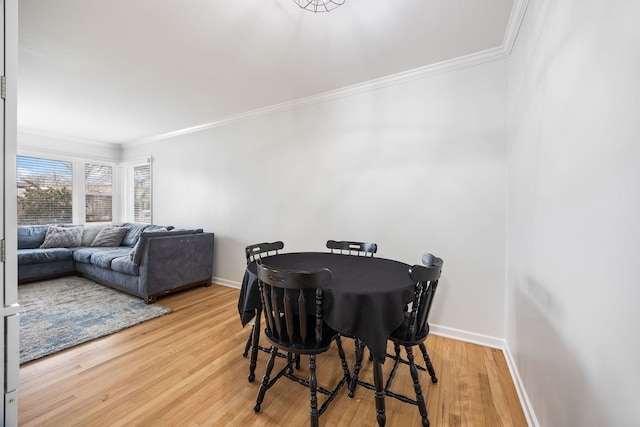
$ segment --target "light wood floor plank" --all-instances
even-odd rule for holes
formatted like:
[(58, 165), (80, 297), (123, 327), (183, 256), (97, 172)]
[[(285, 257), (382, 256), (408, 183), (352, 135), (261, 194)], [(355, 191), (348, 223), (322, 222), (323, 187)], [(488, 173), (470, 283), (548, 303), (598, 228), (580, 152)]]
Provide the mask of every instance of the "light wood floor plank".
[[(255, 383), (247, 383), (248, 359), (240, 357), (250, 329), (241, 327), (237, 311), (238, 290), (217, 285), (206, 288), (199, 288), (162, 298), (158, 302), (173, 309), (173, 313), (117, 333), (24, 365), (20, 368), (19, 421), (21, 426), (276, 426), (308, 425), (309, 420), (309, 389), (283, 378), (267, 394), (260, 413), (254, 413), (253, 407), (268, 355), (260, 351)], [(527, 426), (503, 354), (497, 350), (431, 335), (426, 343), (439, 380), (433, 385), (427, 373), (420, 372), (421, 385), (426, 399), (431, 426)], [(345, 387), (320, 419), (321, 426), (377, 426), (373, 392), (358, 386), (354, 399), (349, 399)], [(417, 407), (387, 397), (387, 426), (422, 426)], [(318, 380), (322, 386), (331, 387), (340, 379), (341, 368), (335, 347), (331, 351), (318, 357)], [(392, 387), (394, 391), (413, 396), (413, 387), (408, 367), (401, 364)], [(364, 357), (361, 379), (373, 383), (371, 363)], [(353, 340), (343, 339), (351, 369), (354, 361)], [(308, 372), (308, 360), (303, 358), (299, 376)], [(383, 372), (388, 375), (392, 363), (384, 363)], [(422, 357), (418, 350), (416, 360), (422, 364)], [(284, 359), (277, 359), (276, 366), (282, 366)]]

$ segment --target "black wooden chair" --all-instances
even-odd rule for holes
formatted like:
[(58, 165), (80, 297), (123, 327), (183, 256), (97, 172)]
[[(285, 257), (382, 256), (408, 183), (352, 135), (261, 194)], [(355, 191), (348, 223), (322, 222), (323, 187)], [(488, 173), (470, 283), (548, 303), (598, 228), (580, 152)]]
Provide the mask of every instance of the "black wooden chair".
[[(276, 242), (266, 243), (268, 242), (246, 246), (245, 251), (246, 263), (256, 262), (257, 264), (261, 264), (263, 257), (279, 254), (277, 253), (284, 248), (284, 244), (281, 240)], [(271, 351), (259, 345), (259, 333), (254, 338), (255, 323), (260, 323), (258, 318), (261, 316), (260, 310), (257, 310), (253, 321), (251, 330), (244, 349), (242, 356), (246, 358), (251, 348), (252, 354), (249, 369), (248, 381), (252, 383), (255, 378), (255, 370), (257, 359), (257, 351), (260, 350), (267, 352)]]
[(330, 249), (332, 253), (338, 253), (352, 255), (367, 256), (372, 257), (377, 251), (377, 245), (374, 243), (363, 242), (343, 241), (327, 240), (326, 247)]
[[(442, 259), (425, 254), (423, 261), (426, 265), (414, 265), (409, 270), (410, 276), (416, 283), (414, 299), (407, 312), (402, 325), (392, 332), (389, 339), (394, 343), (395, 355), (386, 354), (394, 361), (394, 363), (384, 388), (385, 396), (396, 398), (404, 402), (413, 404), (417, 406), (422, 419), (423, 426), (428, 427), (429, 425), (426, 406), (419, 380), (418, 370), (428, 370), (432, 383), (437, 383), (437, 377), (424, 343), (429, 333), (428, 318), (440, 277), (443, 263)], [(413, 381), (415, 393), (415, 399), (390, 391), (398, 367), (401, 363), (409, 366), (409, 370)], [(374, 385), (357, 380), (359, 364), (357, 359), (362, 360), (362, 351), (356, 355), (356, 364), (349, 388), (349, 397), (353, 397), (356, 385), (362, 385), (375, 391)], [(420, 348), (426, 365), (426, 369), (418, 366), (415, 362), (413, 349), (416, 345)], [(404, 347), (407, 359), (400, 358), (400, 347)]]
[[(253, 411), (259, 412), (266, 392), (283, 376), (310, 388), (310, 423), (312, 427), (318, 426), (318, 420), (340, 389), (350, 378), (349, 371), (339, 334), (330, 328), (323, 320), (323, 294), (322, 287), (327, 285), (331, 280), (331, 272), (327, 269), (310, 272), (275, 270), (263, 265), (258, 265), (258, 282), (261, 296), (262, 308), (266, 323), (265, 328), (265, 335), (272, 345), (271, 353)], [(332, 391), (318, 386), (316, 372), (316, 355), (326, 352), (335, 339), (344, 376)], [(301, 355), (308, 355), (309, 363), (309, 380), (295, 376), (293, 366)], [(270, 380), (278, 350), (286, 352), (288, 363)], [(329, 396), (318, 410), (317, 392)]]
[[(377, 252), (377, 244), (366, 242), (343, 241), (327, 240), (326, 246), (333, 253), (348, 255), (371, 257)], [(356, 353), (362, 344), (360, 340), (354, 337), (351, 337), (347, 335), (342, 335), (346, 337), (354, 339), (354, 342)], [(369, 360), (371, 361), (374, 359), (370, 353)]]

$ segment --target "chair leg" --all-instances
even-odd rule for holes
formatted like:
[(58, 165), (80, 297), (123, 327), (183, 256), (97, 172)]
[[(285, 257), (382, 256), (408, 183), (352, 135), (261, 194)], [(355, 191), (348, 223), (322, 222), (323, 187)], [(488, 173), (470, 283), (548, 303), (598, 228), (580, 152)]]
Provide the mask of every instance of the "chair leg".
[(383, 383), (382, 364), (376, 359), (373, 364), (374, 375), (375, 391), (376, 416), (379, 427), (384, 427), (386, 423), (385, 398), (385, 391), (383, 388)]
[(317, 388), (316, 363), (316, 355), (312, 354), (309, 357), (309, 368), (310, 372), (309, 377), (310, 399), (310, 423), (311, 427), (318, 427), (319, 412), (318, 411)]
[(270, 375), (274, 366), (274, 362), (277, 354), (277, 349), (275, 346), (271, 348), (271, 354), (267, 364), (267, 367), (257, 396), (256, 401), (254, 408), (254, 412), (259, 412), (267, 389), (268, 389), (270, 380)]
[(299, 355), (293, 355), (295, 354), (289, 352), (288, 354), (287, 352), (287, 364), (289, 367), (288, 372), (287, 370), (288, 374), (293, 374), (293, 366), (292, 362), (295, 361), (299, 363), (298, 361), (299, 359)]
[(410, 366), (410, 372), (413, 380), (414, 388), (416, 396), (416, 402), (419, 409), (420, 414), (422, 418), (422, 425), (425, 427), (429, 427), (429, 421), (427, 417), (427, 410), (419, 380), (418, 374), (418, 370), (415, 364), (414, 356), (412, 350), (410, 346), (406, 346), (405, 348)]
[(248, 381), (253, 382), (255, 378), (255, 370), (257, 363), (257, 357), (259, 348), (260, 326), (261, 310), (256, 312), (255, 322), (252, 329), (251, 340), (251, 355), (250, 359)]
[(420, 343), (419, 346), (422, 353), (423, 357), (424, 358), (427, 370), (431, 378), (432, 383), (434, 383), (434, 384), (438, 382), (435, 371), (429, 356), (427, 352), (426, 347), (424, 343)]
[(350, 378), (350, 375), (345, 353), (342, 344), (339, 334), (336, 338), (336, 343), (341, 361), (341, 363), (343, 370), (344, 375), (347, 380), (351, 379)]
[(359, 339), (356, 338), (354, 342), (355, 343), (356, 359), (354, 367), (354, 371), (349, 384), (348, 389), (348, 397), (353, 398), (355, 393), (355, 389), (357, 385), (358, 377), (361, 367), (363, 356), (363, 346)]

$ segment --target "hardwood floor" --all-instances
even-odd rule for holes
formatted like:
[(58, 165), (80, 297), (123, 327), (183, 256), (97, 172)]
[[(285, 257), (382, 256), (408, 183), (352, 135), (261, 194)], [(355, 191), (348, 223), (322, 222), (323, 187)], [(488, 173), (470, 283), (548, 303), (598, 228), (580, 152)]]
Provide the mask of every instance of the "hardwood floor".
[[(237, 311), (238, 290), (218, 285), (207, 288), (199, 288), (162, 298), (158, 302), (173, 309), (171, 314), (22, 366), (20, 370), (19, 406), (19, 425), (25, 426), (303, 426), (309, 423), (309, 389), (283, 378), (268, 391), (260, 413), (254, 413), (253, 407), (268, 355), (260, 351), (255, 383), (247, 382), (248, 360), (241, 356), (250, 327), (242, 329)], [(419, 372), (426, 399), (431, 426), (526, 426), (526, 422), (504, 358), (501, 351), (432, 335), (427, 340), (427, 346), (439, 379), (438, 384), (432, 384), (427, 374)], [(349, 400), (345, 386), (320, 419), (321, 426), (377, 426), (373, 392), (358, 386), (355, 398)], [(417, 407), (387, 397), (387, 426), (421, 426)], [(318, 357), (318, 379), (321, 386), (333, 386), (342, 373), (334, 345), (331, 351)], [(394, 381), (394, 391), (412, 395), (413, 389), (408, 367), (401, 365)], [(373, 383), (370, 363), (365, 359), (360, 378)], [(353, 353), (352, 340), (343, 339), (352, 369)], [(303, 358), (301, 371), (304, 376), (307, 360)], [(386, 363), (384, 369), (385, 376), (392, 364)]]

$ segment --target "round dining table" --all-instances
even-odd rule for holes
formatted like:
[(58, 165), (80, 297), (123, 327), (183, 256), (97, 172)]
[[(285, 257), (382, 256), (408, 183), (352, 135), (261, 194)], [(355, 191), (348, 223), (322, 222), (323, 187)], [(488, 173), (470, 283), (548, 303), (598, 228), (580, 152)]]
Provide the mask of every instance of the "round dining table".
[[(305, 252), (303, 253), (288, 253), (262, 258), (262, 264), (277, 269), (312, 271), (327, 267), (332, 273), (332, 281), (323, 289), (324, 301), (324, 317), (327, 324), (339, 333), (359, 338), (370, 350), (373, 356), (380, 361), (385, 361), (387, 341), (391, 332), (402, 324), (405, 308), (413, 300), (415, 284), (409, 277), (409, 264), (382, 258), (364, 257), (327, 253)], [(243, 327), (253, 318), (260, 305), (256, 264), (251, 262), (246, 269), (241, 289), (238, 307)]]
[[(407, 305), (413, 301), (415, 285), (409, 275), (410, 265), (389, 259), (317, 252), (301, 252), (299, 253), (285, 253), (263, 258), (260, 263), (271, 268), (302, 271), (313, 271), (323, 268), (329, 269), (332, 274), (332, 281), (323, 288), (324, 304), (324, 319), (329, 326), (341, 334), (357, 338), (368, 347), (375, 360), (374, 367), (374, 377), (376, 384), (376, 403), (379, 425), (384, 425), (384, 405), (380, 364), (385, 361), (387, 342), (392, 331), (402, 324)], [(260, 327), (261, 303), (258, 287), (257, 268), (256, 262), (247, 264), (242, 284), (238, 304), (238, 309), (243, 326), (256, 317), (252, 347), (250, 369), (250, 382), (255, 368)]]

